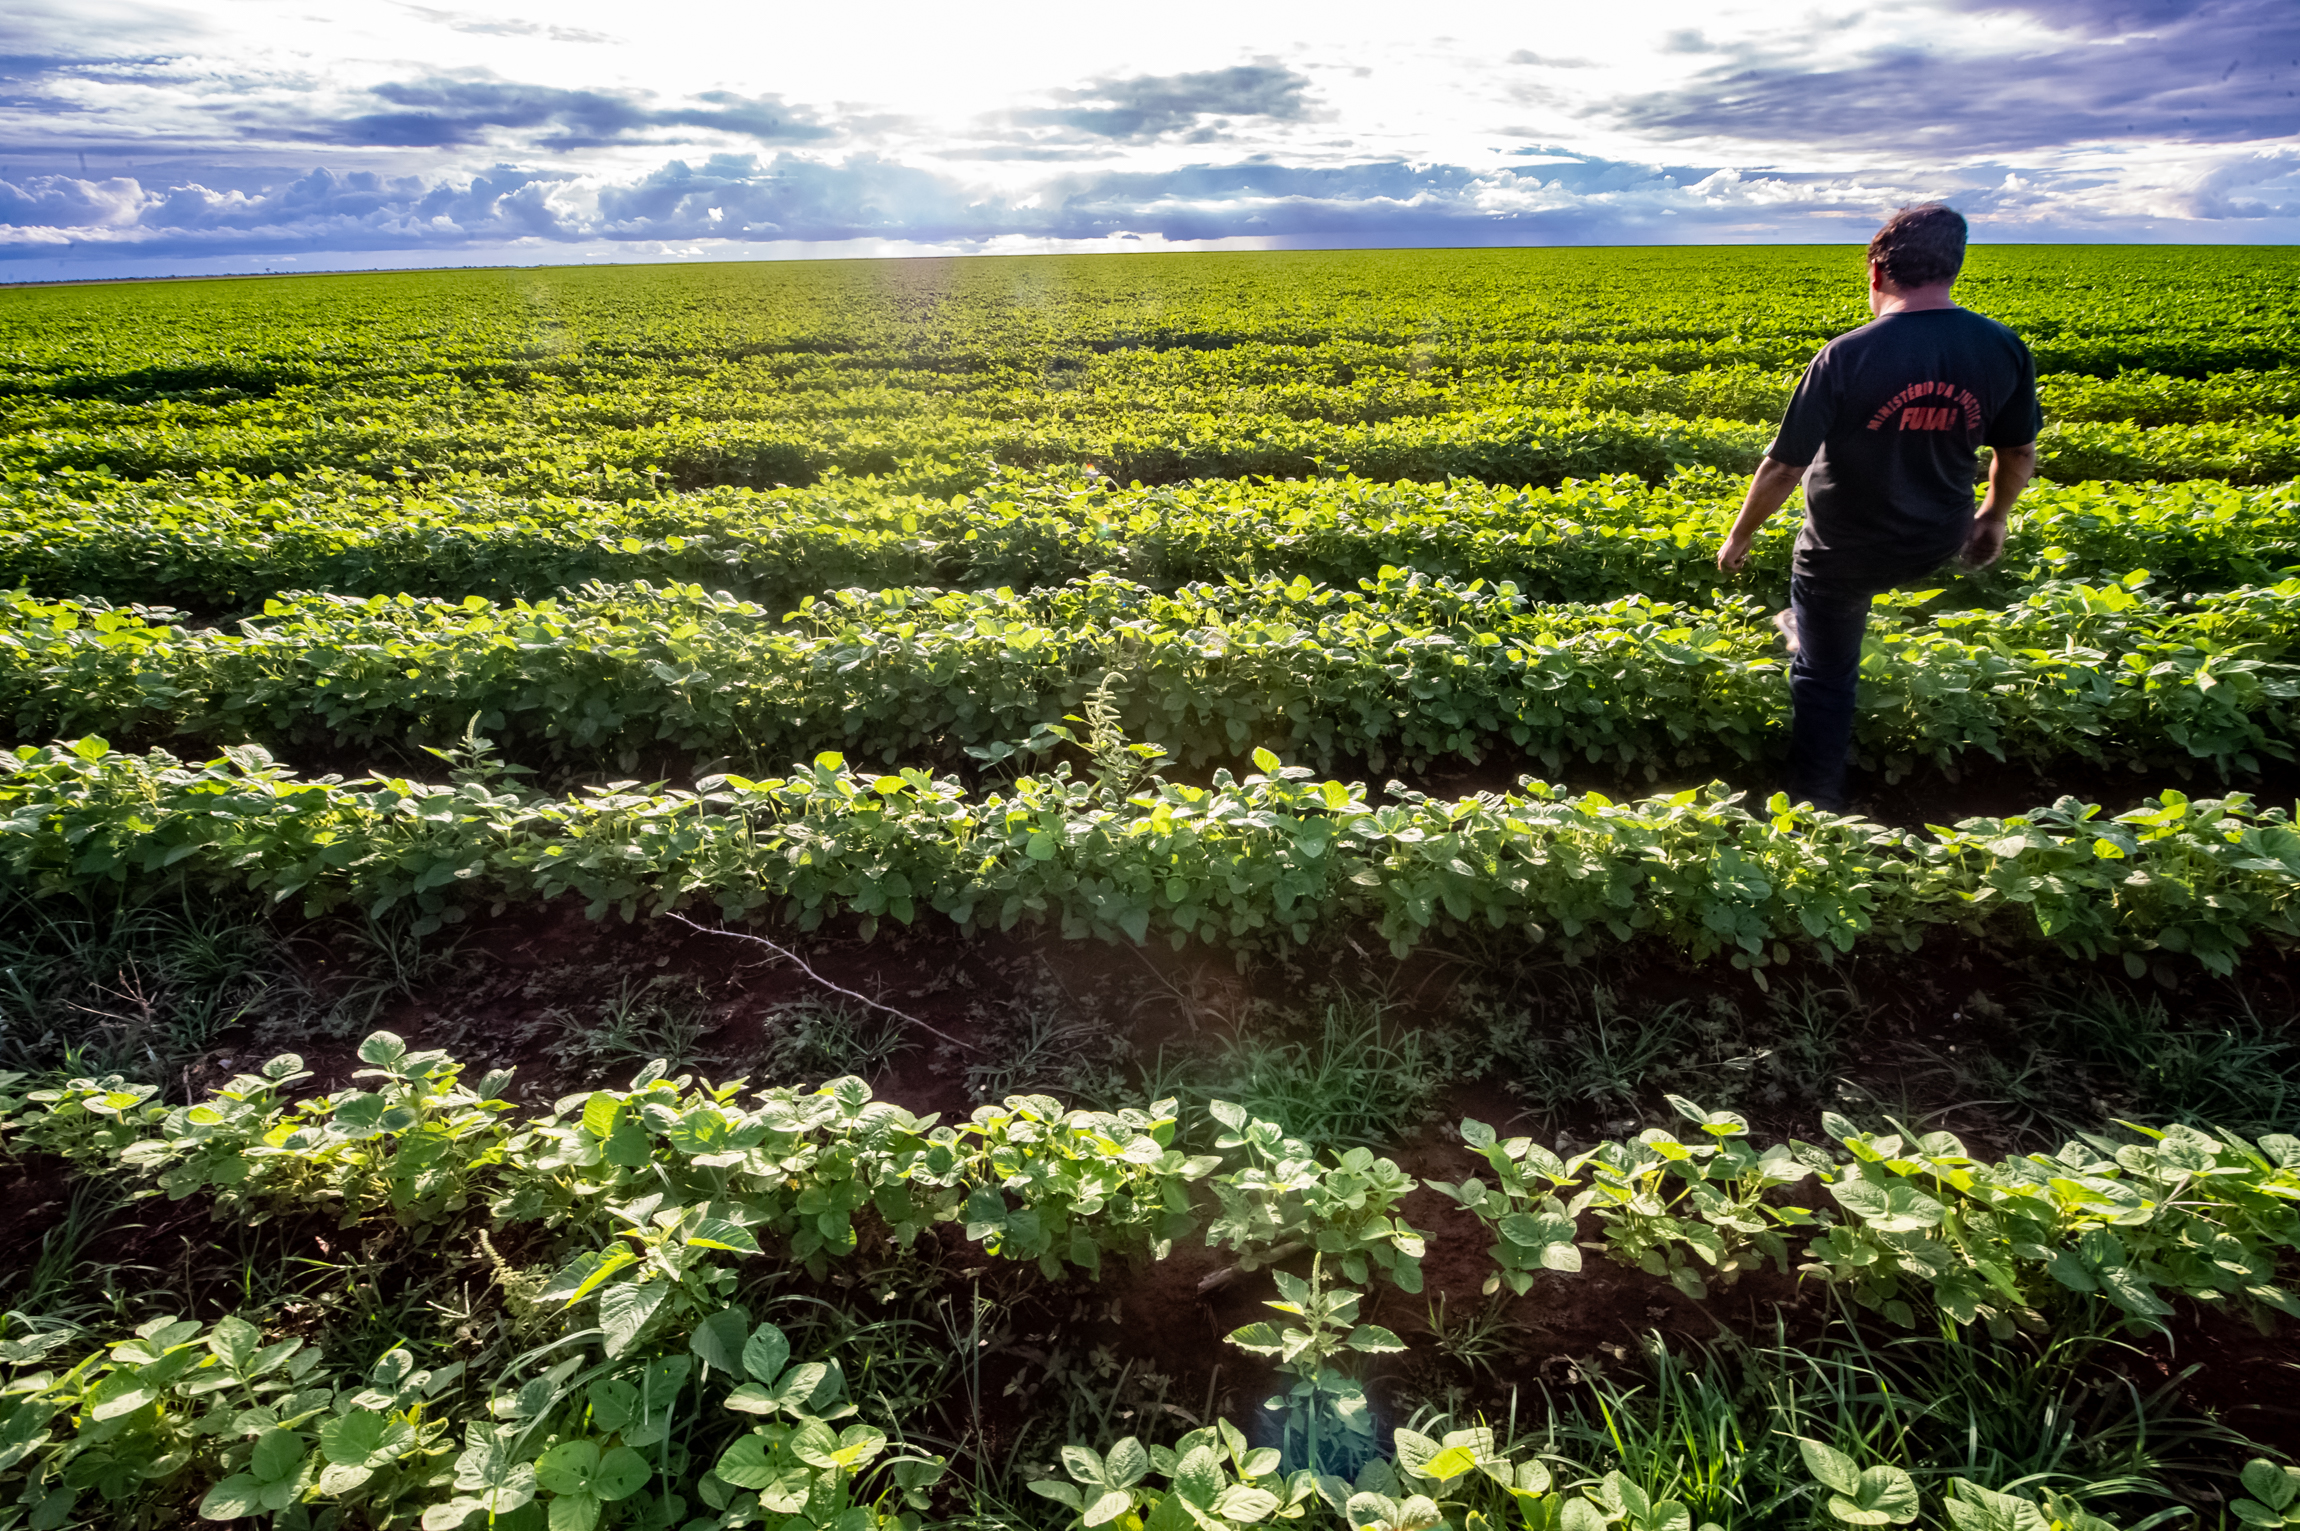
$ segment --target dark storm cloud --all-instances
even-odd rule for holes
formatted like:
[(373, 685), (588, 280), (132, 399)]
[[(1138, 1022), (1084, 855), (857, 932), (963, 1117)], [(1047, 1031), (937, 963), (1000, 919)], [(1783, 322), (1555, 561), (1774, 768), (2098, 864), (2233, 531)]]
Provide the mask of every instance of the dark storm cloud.
[(745, 97), (721, 90), (703, 94), (701, 107), (657, 109), (644, 97), (619, 92), (565, 89), (497, 80), (436, 78), (422, 81), (385, 83), (370, 93), (395, 110), (358, 113), (308, 125), (296, 136), (315, 141), (378, 147), (458, 147), (487, 141), (502, 132), (530, 134), (535, 145), (555, 151), (629, 141), (666, 126), (730, 132), (766, 142), (803, 142), (829, 138), (835, 131), (773, 96)]
[(2104, 140), (2233, 143), (2286, 137), (2300, 131), (2300, 5), (2290, 0), (2154, 0), (2145, 4), (2089, 4), (2082, 0), (1955, 0), (1962, 16), (2020, 12), (2056, 30), (2052, 43), (2029, 51), (1976, 57), (1957, 52), (1959, 20), (1944, 20), (1941, 48), (1878, 48), (1850, 66), (1822, 71), (1788, 61), (1719, 66), (1677, 89), (1629, 98), (1602, 110), (1624, 127), (1648, 133), (1902, 149), (1915, 156), (2017, 152)]
[(1307, 117), (1309, 77), (1280, 66), (1258, 64), (1170, 75), (1099, 79), (1085, 88), (1053, 92), (1064, 106), (1020, 110), (1008, 115), (1017, 125), (1061, 129), (1077, 135), (1118, 142), (1140, 142), (1173, 136), (1207, 136), (1225, 119), (1297, 121)]

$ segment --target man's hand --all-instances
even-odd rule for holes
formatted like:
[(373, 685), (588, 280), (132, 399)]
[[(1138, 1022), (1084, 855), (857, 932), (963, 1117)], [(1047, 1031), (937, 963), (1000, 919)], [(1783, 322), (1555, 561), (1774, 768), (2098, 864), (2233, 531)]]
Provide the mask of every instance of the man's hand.
[(1960, 568), (1968, 571), (1981, 569), (1994, 562), (2001, 554), (2007, 534), (2007, 522), (2003, 516), (1982, 513), (1976, 515), (1966, 544), (1956, 561)]
[(1725, 572), (1740, 572), (1744, 567), (1758, 530), (1785, 502), (1798, 485), (1803, 469), (1768, 458), (1762, 461), (1753, 477), (1742, 508), (1717, 555), (1717, 566)]
[(1957, 562), (1962, 569), (1975, 570), (1989, 565), (2001, 554), (2005, 542), (2010, 511), (2034, 474), (2038, 451), (2033, 443), (1992, 450), (1987, 491), (1975, 514), (1973, 526)]

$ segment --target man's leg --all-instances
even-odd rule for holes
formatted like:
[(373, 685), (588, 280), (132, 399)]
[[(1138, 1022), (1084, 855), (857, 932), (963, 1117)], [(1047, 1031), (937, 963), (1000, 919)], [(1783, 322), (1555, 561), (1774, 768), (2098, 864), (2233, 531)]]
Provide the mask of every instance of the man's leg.
[(1839, 812), (1845, 805), (1844, 782), (1855, 715), (1858, 666), (1873, 594), (1865, 587), (1793, 576), (1790, 593), (1798, 647), (1790, 668), (1792, 727), (1787, 788), (1790, 799)]

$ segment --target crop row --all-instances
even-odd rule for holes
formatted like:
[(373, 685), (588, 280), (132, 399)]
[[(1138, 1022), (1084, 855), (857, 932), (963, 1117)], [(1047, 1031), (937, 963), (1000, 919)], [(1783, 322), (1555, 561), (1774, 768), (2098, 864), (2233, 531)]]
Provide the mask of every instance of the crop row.
[[(644, 1069), (629, 1089), (582, 1092), (520, 1119), (498, 1072), (472, 1086), (453, 1057), (377, 1032), (359, 1046), (361, 1086), (293, 1100), (303, 1061), (289, 1054), (173, 1110), (114, 1075), (0, 1099), (0, 1125), (19, 1145), (150, 1180), (174, 1200), (206, 1192), (220, 1217), (335, 1212), (339, 1227), (389, 1228), (412, 1244), (522, 1229), (519, 1245), (559, 1264), (516, 1273), (561, 1337), (482, 1377), (456, 1362), (425, 1371), (403, 1346), (351, 1373), (235, 1314), (210, 1326), (163, 1316), (95, 1351), (72, 1329), (33, 1330), (0, 1351), (0, 1486), (53, 1523), (93, 1492), (114, 1516), (149, 1514), (171, 1496), (209, 1520), (322, 1513), (445, 1531), (478, 1524), (587, 1531), (607, 1512), (643, 1525), (676, 1524), (692, 1491), (728, 1525), (775, 1516), (852, 1531), (916, 1531), (946, 1461), (904, 1451), (858, 1412), (837, 1360), (810, 1360), (735, 1300), (746, 1261), (773, 1251), (815, 1269), (878, 1257), (948, 1223), (992, 1258), (1098, 1272), (1105, 1251), (1155, 1258), (1200, 1230), (1248, 1271), (1304, 1247), (1317, 1252), (1310, 1279), (1273, 1275), (1297, 1328), (1250, 1324), (1227, 1337), (1338, 1400), (1364, 1395), (1334, 1354), (1404, 1350), (1390, 1330), (1354, 1324), (1361, 1292), (1327, 1285), (1326, 1273), (1419, 1291), (1426, 1235), (1401, 1216), (1416, 1180), (1364, 1148), (1322, 1157), (1272, 1124), (1216, 1101), (1214, 1153), (1189, 1153), (1173, 1101), (1099, 1113), (1018, 1095), (952, 1125), (912, 1116), (852, 1078), (755, 1094)], [(1496, 1177), (1434, 1184), (1494, 1236), (1492, 1281), (1517, 1291), (1579, 1271), (1585, 1217), (1605, 1252), (1698, 1296), (1802, 1245), (1799, 1271), (1910, 1327), (1921, 1303), (1962, 1325), (2071, 1318), (2157, 1328), (2179, 1298), (2264, 1314), (2300, 1311), (2275, 1269), (2300, 1243), (2300, 1141), (2172, 1129), (1988, 1163), (1945, 1132), (1912, 1141), (1825, 1117), (1830, 1144), (1751, 1145), (1742, 1119), (1672, 1099), (1693, 1133), (1648, 1132), (1565, 1159), (1466, 1119), (1460, 1135)], [(1612, 1474), (1569, 1501), (1538, 1462), (1512, 1466), (1489, 1430), (1395, 1435), (1397, 1459), (1343, 1480), (1298, 1417), (1285, 1422), (1285, 1459), (1224, 1422), (1163, 1448), (1063, 1449), (1069, 1482), (1032, 1485), (1094, 1526), (1141, 1507), (1150, 1524), (1224, 1531), (1326, 1505), (1352, 1527), (1418, 1531), (1442, 1522), (1432, 1495), (1492, 1499), (1537, 1531), (1666, 1531), (1689, 1517)], [(1853, 1525), (1908, 1521), (1918, 1501), (1909, 1475), (1808, 1442), (1804, 1456), (1824, 1484), (1884, 1509), (1835, 1511)], [(2039, 1527), (2034, 1505), (1963, 1486), (1964, 1502)], [(2255, 1462), (2243, 1482), (2274, 1506), (2295, 1497), (2287, 1475)], [(2052, 1525), (2103, 1531), (2104, 1523), (2064, 1510)], [(680, 1406), (691, 1379), (716, 1410)], [(1809, 1182), (1823, 1193), (1802, 1204), (1779, 1193)]]
[[(2237, 370), (2199, 379), (2130, 370), (2111, 377), (2046, 373), (2037, 380), (2047, 424), (2086, 422), (2148, 427), (2231, 422), (2300, 415), (2300, 370), (2284, 368), (2266, 372)], [(1681, 371), (1590, 370), (1577, 375), (1524, 378), (1514, 384), (1523, 403), (1774, 423), (1782, 417), (1801, 372), (1739, 366)]]
[[(1358, 347), (1343, 350), (1252, 347), (1215, 351), (1120, 352), (1096, 356), (1076, 372), (1004, 365), (961, 373), (856, 366), (844, 359), (729, 363), (653, 373), (616, 369), (473, 378), (439, 374), (293, 385), (252, 395), (229, 389), (86, 398), (31, 392), (0, 396), (0, 433), (225, 429), (257, 433), (354, 427), (387, 417), (424, 427), (452, 419), (468, 428), (574, 437), (678, 420), (807, 426), (842, 421), (1110, 423), (1149, 416), (1219, 415), (1254, 421), (1276, 418), (1360, 426), (1404, 419), (1521, 409), (1576, 409), (1774, 424), (1801, 375), (1802, 356), (1785, 369), (1742, 363), (1685, 370), (1621, 367), (1625, 357), (1583, 353), (1566, 365), (1520, 353), (1433, 365), (1431, 358)], [(2151, 426), (2274, 419), (2300, 413), (2300, 370), (2226, 372), (2200, 379), (2130, 371), (2110, 378), (2048, 373), (2037, 380), (2047, 422), (2099, 422)]]
[[(1050, 1096), (1012, 1096), (951, 1125), (875, 1100), (862, 1079), (764, 1089), (742, 1106), (743, 1081), (711, 1086), (649, 1066), (627, 1091), (579, 1091), (523, 1122), (503, 1094), (510, 1070), (469, 1086), (452, 1058), (380, 1031), (358, 1049), (378, 1085), (293, 1100), (303, 1061), (290, 1054), (224, 1084), (208, 1101), (170, 1108), (115, 1076), (34, 1091), (11, 1134), (19, 1145), (150, 1176), (171, 1199), (213, 1194), (218, 1216), (261, 1216), (301, 1207), (350, 1225), (380, 1216), (419, 1236), (474, 1221), (541, 1225), (566, 1253), (551, 1295), (596, 1305), (613, 1355), (652, 1331), (693, 1329), (726, 1255), (761, 1254), (769, 1241), (818, 1277), (862, 1249), (902, 1248), (948, 1223), (997, 1259), (1100, 1276), (1104, 1255), (1159, 1260), (1199, 1233), (1250, 1269), (1307, 1247), (1353, 1286), (1379, 1278), (1418, 1294), (1429, 1233), (1406, 1222), (1403, 1203), (1421, 1183), (1364, 1147), (1322, 1153), (1230, 1103), (1212, 1102), (1209, 1122), (1183, 1122), (1173, 1099), (1107, 1112), (1066, 1109)], [(2300, 1249), (2300, 1138), (2247, 1139), (2178, 1126), (1988, 1163), (1948, 1133), (1882, 1136), (1826, 1113), (1827, 1143), (1753, 1148), (1744, 1118), (1671, 1097), (1693, 1132), (1685, 1142), (1658, 1128), (1565, 1158), (1467, 1119), (1460, 1135), (1491, 1176), (1431, 1184), (1492, 1236), (1493, 1284), (1524, 1294), (1542, 1273), (1575, 1274), (1585, 1246), (1667, 1278), (1695, 1299), (1770, 1261), (1786, 1272), (1796, 1238), (1811, 1274), (1908, 1328), (1921, 1302), (1967, 1325), (2103, 1299), (2136, 1327), (2170, 1315), (2169, 1294), (2300, 1317), (2300, 1300), (2276, 1283), (2279, 1258)], [(1825, 1211), (1778, 1194), (1808, 1181), (1826, 1192)], [(619, 1210), (647, 1197), (649, 1229)]]
[[(1060, 387), (1101, 380), (1097, 369), (1228, 376), (1382, 367), (1411, 374), (1734, 364), (1795, 367), (1826, 339), (1867, 320), (1857, 251), (1437, 251), (1235, 256), (1187, 263), (1092, 258), (865, 267), (809, 263), (711, 268), (357, 276), (211, 287), (60, 290), (12, 298), (0, 321), (12, 393), (70, 398), (141, 398), (208, 391), (262, 395), (305, 384), (355, 387), (413, 379), (524, 379), (599, 373), (631, 384), (749, 364), (780, 374), (939, 375), (948, 387), (1004, 370)], [(2014, 327), (2035, 348), (2042, 371), (2108, 375), (2134, 368), (2187, 377), (2300, 363), (2288, 251), (1975, 250), (1958, 291), (1963, 302)]]
[[(1387, 479), (1467, 477), (1522, 485), (1625, 471), (1656, 479), (1678, 465), (1704, 464), (1746, 471), (1755, 465), (1772, 432), (1754, 424), (1563, 410), (1501, 410), (1354, 425), (1178, 411), (1104, 425), (862, 417), (811, 423), (669, 420), (621, 428), (569, 431), (379, 412), (339, 425), (296, 423), (267, 428), (113, 422), (89, 428), (29, 429), (0, 439), (0, 472), (105, 471), (133, 479), (222, 468), (258, 477), (329, 470), (448, 486), (483, 483), (501, 491), (627, 497), (670, 487), (806, 485), (834, 469), (846, 475), (930, 472), (976, 482), (988, 462), (1026, 468), (1093, 463), (1123, 480), (1163, 482), (1192, 478), (1315, 473), (1322, 462), (1346, 463), (1368, 476)], [(2151, 477), (2213, 476), (2183, 456)], [(2268, 442), (2276, 426), (2219, 427)]]
[[(1010, 476), (944, 499), (861, 480), (768, 494), (729, 489), (627, 502), (361, 491), (340, 481), (256, 482), (227, 475), (138, 483), (64, 474), (0, 489), (0, 585), (219, 613), (250, 609), (282, 590), (530, 599), (595, 581), (696, 583), (783, 609), (823, 590), (921, 585), (1031, 588), (1104, 572), (1159, 587), (1259, 573), (1353, 585), (1391, 565), (1464, 580), (1510, 581), (1536, 600), (1705, 600), (1721, 582), (1713, 552), (1738, 507), (1742, 482), (1723, 473), (1689, 469), (1654, 487), (1627, 475), (1571, 482), (1554, 489), (1497, 489), (1472, 481), (1385, 484), (1348, 476), (1272, 482), (1221, 480), (1148, 488), (1071, 475)], [(2145, 567), (2163, 589), (2190, 591), (2271, 582), (2300, 561), (2300, 500), (2290, 485), (2260, 491), (2194, 481), (2173, 486), (2037, 485), (2020, 504), (2003, 559), (1980, 574), (1939, 573), (1951, 601), (1982, 606), (2017, 598), (2037, 579), (2105, 580)], [(1781, 515), (1759, 536), (1754, 576), (1776, 583), (1786, 576), (1796, 519)]]
[[(1020, 593), (899, 589), (809, 597), (788, 618), (693, 587), (590, 587), (567, 599), (508, 605), (313, 595), (277, 599), (234, 632), (169, 625), (165, 613), (0, 596), (0, 707), (22, 740), (78, 733), (333, 748), (452, 742), (473, 722), (523, 761), (580, 767), (664, 750), (750, 769), (831, 748), (882, 761), (1004, 758), (1098, 694), (1109, 727), (1194, 767), (1235, 759), (1261, 741), (1325, 770), (1346, 757), (1413, 769), (1515, 749), (1558, 769), (1575, 759), (1652, 774), (1764, 759), (1784, 741), (1786, 662), (1758, 604), (1529, 603), (1510, 585), (1461, 584), (1388, 570), (1356, 591), (1270, 578), (1163, 593), (1107, 577)], [(2299, 579), (2171, 601), (2120, 585), (2043, 584), (2011, 608), (1879, 619), (1855, 738), (1861, 755), (1899, 773), (1921, 760), (1951, 767), (1977, 756), (2151, 767), (2207, 760), (2225, 774), (2289, 756)]]
[[(1011, 422), (869, 415), (808, 422), (673, 419), (591, 430), (380, 408), (343, 423), (291, 421), (268, 427), (124, 420), (27, 428), (0, 438), (0, 472), (102, 471), (133, 479), (221, 468), (258, 477), (328, 470), (448, 486), (480, 481), (512, 492), (624, 497), (656, 489), (812, 483), (827, 474), (951, 473), (953, 464), (993, 463), (1022, 468), (1093, 463), (1123, 481), (1170, 482), (1194, 478), (1312, 474), (1323, 464), (1345, 464), (1369, 478), (1429, 480), (1463, 477), (1522, 486), (1625, 471), (1656, 480), (1678, 466), (1705, 465), (1745, 472), (1755, 466), (1772, 434), (1770, 425), (1613, 411), (1504, 407), (1356, 424), (1181, 409), (1095, 421), (1052, 418)], [(2258, 485), (2300, 477), (2300, 426), (2281, 418), (2147, 428), (2118, 422), (2049, 425), (2040, 438), (2040, 472), (2055, 480), (2180, 480), (2205, 477)]]
[(2300, 936), (2300, 842), (2283, 811), (2177, 794), (2111, 819), (2071, 798), (2011, 819), (1975, 819), (1918, 834), (1796, 808), (1777, 794), (1758, 815), (1717, 787), (1622, 803), (1538, 784), (1448, 801), (1394, 788), (1378, 807), (1361, 784), (1318, 782), (1262, 751), (1245, 781), (1217, 771), (1212, 786), (1073, 780), (1065, 767), (971, 799), (954, 779), (857, 773), (832, 754), (785, 778), (706, 778), (695, 793), (618, 784), (561, 798), (524, 790), (468, 759), (452, 784), (297, 777), (253, 746), (192, 766), (162, 752), (123, 753), (94, 738), (0, 755), (0, 874), (33, 896), (81, 897), (184, 880), (301, 901), (308, 911), (411, 905), (426, 930), (476, 907), (577, 896), (593, 917), (714, 904), (728, 919), (775, 913), (803, 928), (854, 915), (866, 934), (937, 911), (964, 931), (1044, 924), (1068, 937), (1283, 948), (1370, 925), (1401, 956), (1434, 932), (1473, 941), (1485, 930), (1571, 954), (1637, 940), (1759, 969), (1802, 949), (1845, 952), (1864, 940), (1913, 949), (1928, 930), (1950, 927), (2145, 971), (2155, 953), (2184, 953), (2225, 974), (2250, 942)]

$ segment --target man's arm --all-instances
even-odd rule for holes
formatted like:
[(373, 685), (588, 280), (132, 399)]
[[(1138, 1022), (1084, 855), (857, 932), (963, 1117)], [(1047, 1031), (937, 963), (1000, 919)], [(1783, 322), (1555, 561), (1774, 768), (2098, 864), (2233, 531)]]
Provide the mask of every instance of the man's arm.
[(2000, 556), (2005, 541), (2009, 512), (2034, 475), (2037, 458), (2036, 444), (2032, 441), (2024, 445), (1993, 449), (1987, 491), (1975, 514), (1973, 527), (1957, 563), (1968, 570), (1984, 567)]
[(1737, 573), (1743, 568), (1755, 535), (1767, 520), (1780, 509), (1800, 481), (1804, 470), (1767, 457), (1761, 463), (1753, 478), (1741, 509), (1717, 556), (1718, 568)]

